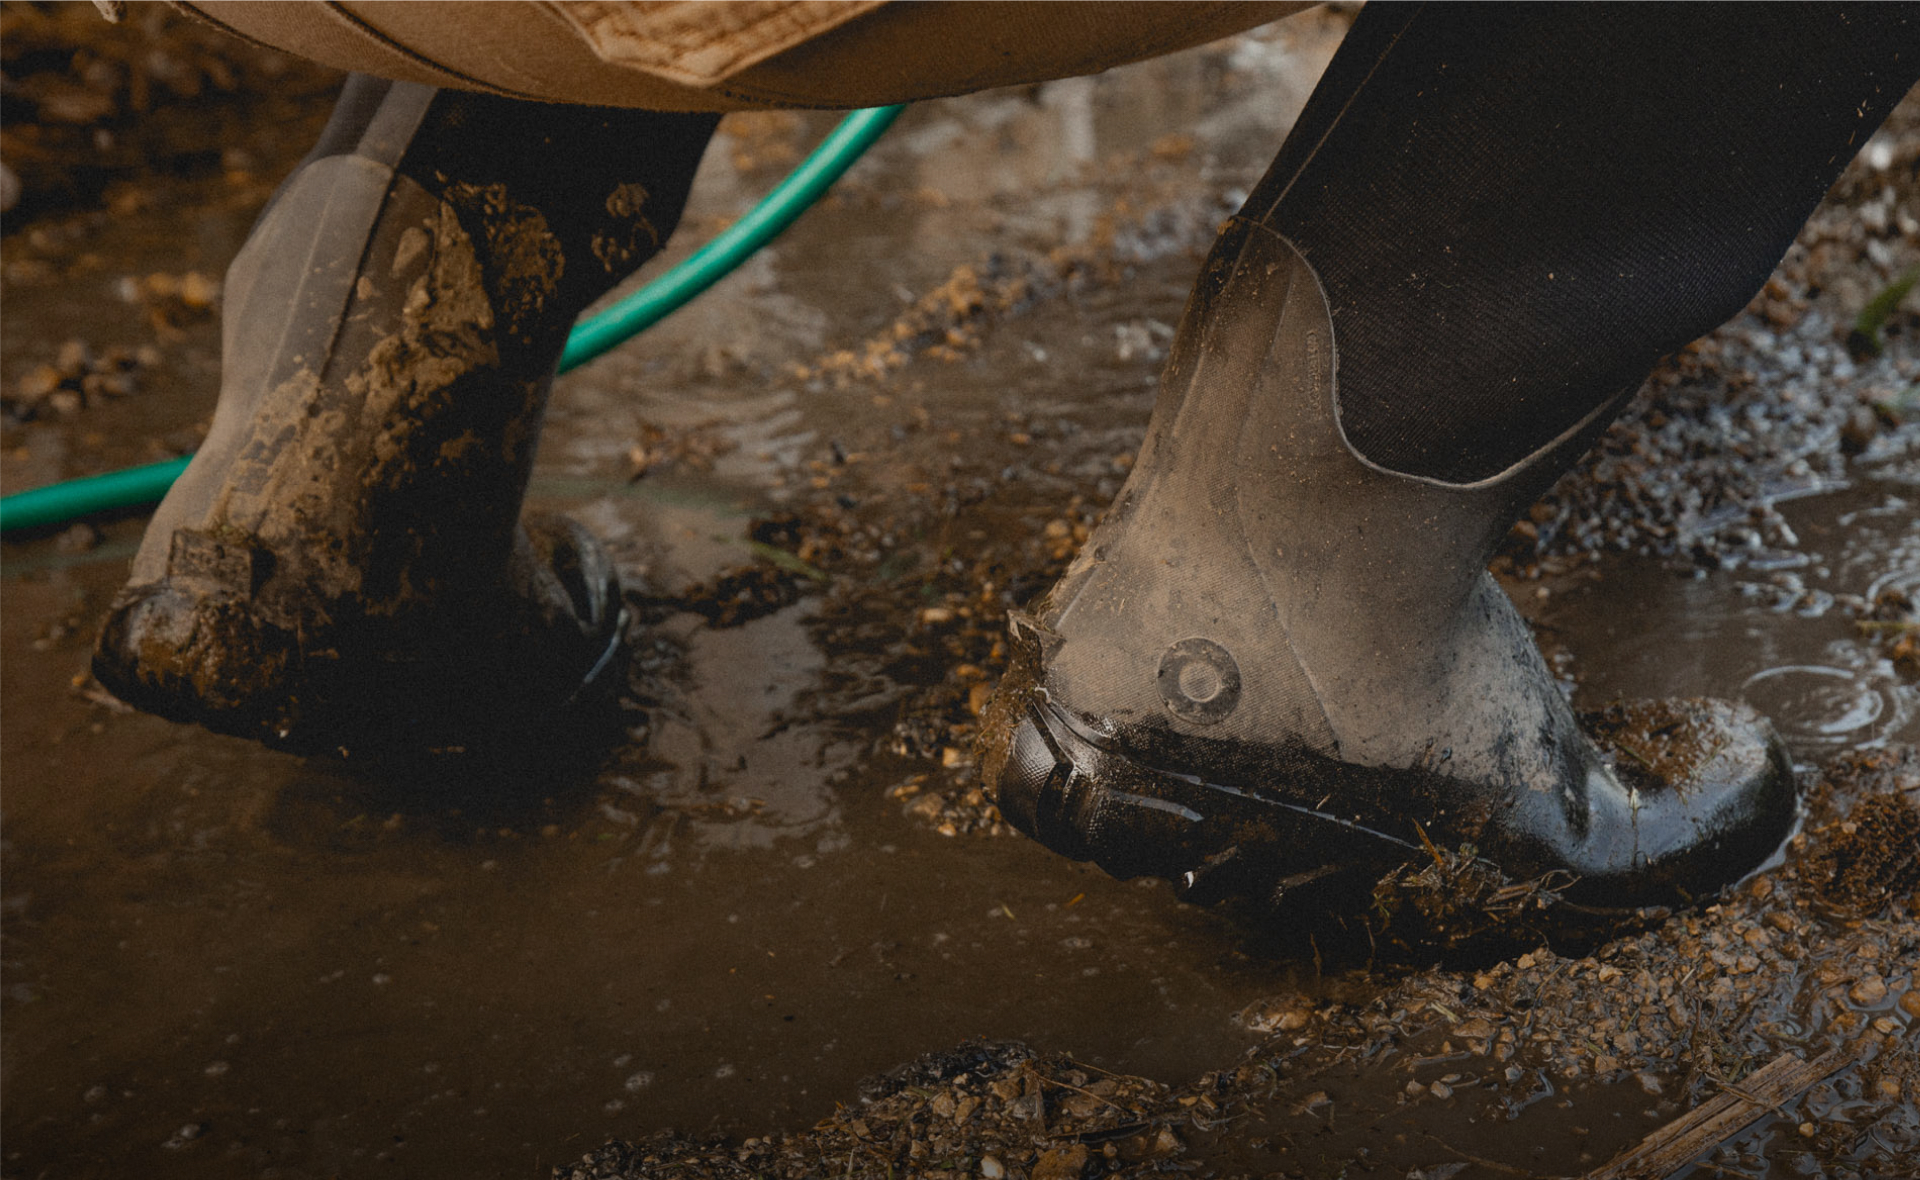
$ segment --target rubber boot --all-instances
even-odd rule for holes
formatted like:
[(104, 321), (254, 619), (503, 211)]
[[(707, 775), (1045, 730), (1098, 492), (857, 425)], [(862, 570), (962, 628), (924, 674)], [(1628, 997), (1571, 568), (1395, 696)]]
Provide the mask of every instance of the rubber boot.
[(1031, 613), (1012, 618), (1012, 665), (982, 721), (982, 773), (1009, 820), (1051, 847), (1117, 874), (1172, 877), (1199, 898), (1345, 894), (1364, 903), (1374, 881), (1400, 865), (1466, 855), (1595, 907), (1695, 901), (1760, 865), (1794, 825), (1797, 793), (1786, 752), (1765, 721), (1742, 706), (1710, 701), (1636, 702), (1593, 717), (1588, 739), (1486, 564), (1513, 519), (1594, 440), (1659, 356), (1734, 316), (1766, 277), (1847, 159), (1913, 81), (1920, 50), (1911, 11), (1895, 6), (1716, 9), (1711, 6), (1375, 5), (1363, 9), (1269, 172), (1214, 247), (1179, 328), (1145, 443), (1128, 483), (1065, 577)]
[(1269, 899), (1343, 869), (1381, 870), (1465, 842), (1517, 879), (1558, 871), (1580, 878), (1585, 895), (1619, 905), (1702, 894), (1755, 866), (1784, 839), (1796, 811), (1791, 765), (1765, 722), (1742, 707), (1697, 701), (1675, 709), (1692, 753), (1664, 760), (1659, 777), (1618, 761), (1585, 738), (1514, 608), (1484, 568), (1508, 524), (1610, 420), (1613, 403), (1499, 476), (1464, 487), (1397, 475), (1362, 460), (1344, 440), (1337, 417), (1337, 346), (1325, 296), (1312, 269), (1284, 238), (1239, 221), (1217, 244), (1176, 337), (1161, 395), (1133, 475), (1066, 575), (1033, 614), (1013, 616), (1013, 663), (986, 717), (984, 770), (1008, 819), (1050, 847), (1121, 876), (1167, 876), (1205, 895), (1257, 893)]
[(436, 118), (457, 134), (498, 100), (365, 80), (341, 104), (370, 109), (351, 150), (309, 158), (276, 196), (226, 275), (222, 391), (207, 440), (157, 512), (96, 646), (94, 673), (111, 692), (143, 710), (299, 752), (386, 753), (452, 749), (507, 731), (532, 732), (608, 677), (621, 646), (623, 612), (615, 570), (591, 535), (564, 517), (519, 517), (553, 370), (575, 312), (654, 251), (672, 225), (712, 120), (702, 116), (649, 223), (638, 184), (608, 196), (591, 173), (581, 183), (604, 208), (593, 227), (562, 225), (555, 206), (525, 203), (520, 185), (464, 182), (420, 147)]

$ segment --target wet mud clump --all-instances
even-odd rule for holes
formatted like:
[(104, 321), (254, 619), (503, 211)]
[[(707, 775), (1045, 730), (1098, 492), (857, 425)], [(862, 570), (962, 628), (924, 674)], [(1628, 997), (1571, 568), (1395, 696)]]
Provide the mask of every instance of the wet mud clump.
[(1500, 947), (1536, 944), (1550, 926), (1561, 927), (1563, 897), (1557, 889), (1572, 881), (1569, 874), (1554, 874), (1516, 883), (1467, 845), (1455, 850), (1430, 849), (1431, 860), (1403, 865), (1377, 880), (1361, 923), (1376, 962), (1415, 962), (1478, 949), (1487, 954)]
[(1916, 807), (1916, 796), (1920, 796), (1920, 763), (1909, 752), (1878, 750), (1848, 756), (1844, 771), (1877, 787), (1840, 817), (1814, 832), (1816, 851), (1807, 858), (1805, 874), (1813, 895), (1825, 912), (1841, 920), (1878, 918), (1895, 902), (1912, 900), (1920, 884), (1920, 807)]
[(1836, 913), (1860, 917), (1878, 917), (1894, 900), (1911, 896), (1920, 884), (1920, 810), (1903, 796), (1889, 794), (1867, 799), (1829, 835), (1825, 848), (1809, 865), (1809, 875), (1822, 902)]

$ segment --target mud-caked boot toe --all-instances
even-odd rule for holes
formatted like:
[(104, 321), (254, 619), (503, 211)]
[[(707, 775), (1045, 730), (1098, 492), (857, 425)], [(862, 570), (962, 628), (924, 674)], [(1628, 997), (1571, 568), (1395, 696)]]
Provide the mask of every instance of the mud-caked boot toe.
[(317, 151), (276, 194), (226, 275), (221, 392), (206, 441), (159, 507), (96, 646), (95, 673), (108, 690), (151, 712), (302, 753), (394, 754), (456, 750), (539, 729), (617, 678), (625, 616), (613, 564), (588, 531), (564, 517), (521, 513), (551, 382), (575, 313), (660, 247), (677, 216), (714, 117), (556, 108), (355, 77)]
[(1796, 786), (1780, 740), (1749, 710), (1710, 701), (1619, 707), (1594, 719), (1590, 741), (1485, 563), (1508, 524), (1606, 425), (1622, 394), (1501, 475), (1465, 485), (1395, 474), (1358, 454), (1339, 427), (1337, 335), (1318, 276), (1290, 243), (1266, 228), (1237, 221), (1220, 237), (1178, 331), (1147, 437), (1128, 482), (1065, 576), (1032, 611), (1011, 618), (1010, 668), (982, 720), (982, 773), (1008, 819), (1052, 848), (1117, 874), (1170, 877), (1203, 896), (1255, 895), (1272, 901), (1307, 883), (1383, 871), (1442, 849), (1487, 861), (1514, 879), (1551, 875), (1564, 893), (1601, 907), (1695, 900), (1749, 872), (1785, 839), (1796, 815)]
[(171, 564), (181, 575), (124, 589), (112, 604), (96, 644), (91, 666), (95, 678), (121, 701), (171, 720), (201, 723), (222, 733), (268, 738), (286, 731), (290, 721), (289, 680), (300, 661), (298, 637), (257, 617), (250, 608), (244, 576), (236, 586), (230, 571), (223, 571), (219, 542), (185, 531), (175, 538), (175, 559)]
[(255, 602), (244, 579), (222, 580), (218, 571), (234, 569), (231, 550), (189, 530), (177, 534), (166, 577), (128, 588), (114, 601), (96, 643), (91, 669), (104, 688), (143, 711), (294, 752), (390, 757), (403, 752), (447, 751), (539, 732), (575, 705), (610, 687), (621, 661), (626, 620), (617, 573), (596, 539), (574, 520), (553, 514), (529, 514), (504, 577), (476, 578), (491, 590), (407, 619), (368, 618), (352, 602), (316, 600), (293, 616)]

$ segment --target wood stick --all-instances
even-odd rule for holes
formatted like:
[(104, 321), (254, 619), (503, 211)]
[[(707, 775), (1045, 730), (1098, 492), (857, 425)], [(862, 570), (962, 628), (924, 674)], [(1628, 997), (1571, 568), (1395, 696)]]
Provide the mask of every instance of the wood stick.
[(1667, 1177), (1743, 1131), (1754, 1122), (1853, 1061), (1856, 1055), (1854, 1046), (1843, 1046), (1809, 1062), (1785, 1052), (1742, 1081), (1740, 1089), (1724, 1091), (1646, 1137), (1642, 1142), (1586, 1176), (1584, 1180), (1646, 1180)]

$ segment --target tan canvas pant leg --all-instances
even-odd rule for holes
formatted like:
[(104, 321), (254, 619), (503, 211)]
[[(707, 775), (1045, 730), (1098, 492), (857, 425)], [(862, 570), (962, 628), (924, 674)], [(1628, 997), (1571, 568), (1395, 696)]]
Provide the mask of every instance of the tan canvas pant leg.
[(452, 0), (226, 0), (176, 5), (246, 38), (336, 67), (397, 79), (546, 101), (687, 111), (791, 107), (865, 107), (1087, 74), (1196, 45), (1311, 7), (1303, 2), (1096, 2), (1070, 3), (843, 0), (750, 0), (744, 3), (648, 3), (637, 0), (502, 0), (480, 3)]

